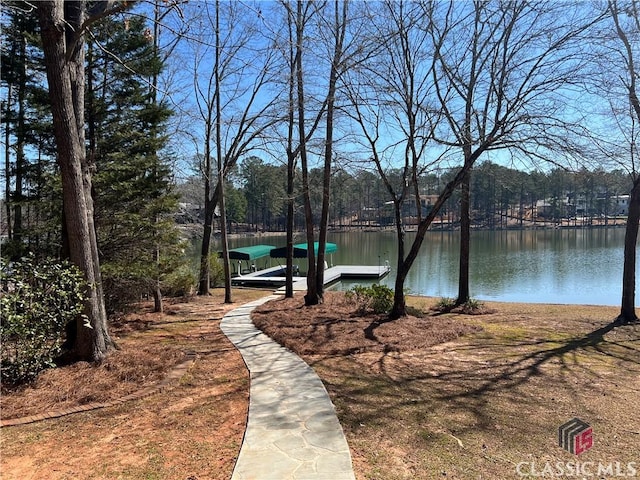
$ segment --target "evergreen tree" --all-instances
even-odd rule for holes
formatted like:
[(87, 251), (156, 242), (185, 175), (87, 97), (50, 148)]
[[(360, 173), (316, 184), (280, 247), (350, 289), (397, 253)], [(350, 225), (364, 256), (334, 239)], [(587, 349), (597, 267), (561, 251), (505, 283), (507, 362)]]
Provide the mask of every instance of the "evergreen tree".
[[(156, 102), (150, 84), (145, 79), (152, 77), (160, 71), (162, 64), (154, 47), (150, 31), (142, 17), (113, 17), (105, 20), (95, 31), (95, 37), (89, 42), (87, 58), (87, 113), (89, 156), (95, 164), (96, 219), (108, 308), (112, 310), (121, 307), (123, 302), (135, 301), (140, 295), (153, 291), (156, 280), (169, 270), (176, 259), (172, 254), (178, 245), (178, 237), (169, 214), (176, 210), (177, 198), (172, 192), (170, 171), (167, 159), (160, 155), (166, 145), (165, 124), (172, 113), (165, 104)], [(157, 261), (157, 250), (163, 253), (161, 262)]]
[(61, 215), (61, 207), (57, 169), (54, 161), (55, 147), (52, 141), (51, 115), (45, 86), (45, 76), (36, 16), (34, 11), (20, 8), (19, 2), (5, 2), (2, 20), (2, 64), (1, 73), (3, 92), (2, 105), (3, 141), (5, 145), (4, 156), (4, 186), (5, 200), (4, 211), (5, 231), (10, 241), (3, 249), (3, 255), (14, 259), (22, 256), (29, 250), (52, 255), (59, 255)]

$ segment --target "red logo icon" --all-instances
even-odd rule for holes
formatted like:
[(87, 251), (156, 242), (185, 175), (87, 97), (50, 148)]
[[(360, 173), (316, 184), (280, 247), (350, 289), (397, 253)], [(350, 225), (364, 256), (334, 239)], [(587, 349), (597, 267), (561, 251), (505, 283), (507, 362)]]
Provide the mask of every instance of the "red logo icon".
[(577, 418), (573, 418), (559, 427), (559, 431), (558, 436), (559, 446), (573, 454), (578, 455), (590, 449), (593, 445), (593, 430), (591, 426)]

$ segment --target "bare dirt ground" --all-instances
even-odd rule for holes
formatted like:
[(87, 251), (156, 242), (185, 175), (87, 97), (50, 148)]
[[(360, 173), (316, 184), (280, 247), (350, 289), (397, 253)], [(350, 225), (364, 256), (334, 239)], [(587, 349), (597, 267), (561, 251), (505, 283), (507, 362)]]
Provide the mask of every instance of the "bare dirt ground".
[[(526, 474), (545, 467), (545, 462), (619, 462), (621, 469), (633, 461), (640, 462), (640, 326), (613, 327), (617, 308), (489, 303), (487, 315), (439, 314), (430, 310), (434, 299), (410, 298), (408, 302), (424, 315), (384, 323), (382, 317), (356, 314), (353, 304), (344, 300), (342, 294), (329, 292), (325, 304), (303, 308), (301, 298), (268, 302), (254, 314), (254, 321), (273, 337), (299, 354), (316, 369), (330, 392), (351, 447), (357, 479), (518, 479), (517, 466)], [(80, 364), (44, 373), (32, 387), (2, 396), (2, 418), (112, 399), (157, 383), (172, 366), (183, 361), (185, 352), (198, 352), (187, 373), (165, 392), (118, 406), (1, 430), (1, 479), (229, 479), (240, 447), (246, 419), (249, 381), (242, 359), (218, 328), (222, 313), (267, 292), (235, 290), (235, 305), (223, 305), (220, 290), (211, 297), (170, 305), (164, 315), (152, 314), (147, 305), (112, 328), (121, 348), (100, 366)], [(557, 426), (576, 416), (594, 427), (595, 446), (577, 458), (557, 446)]]
[(4, 480), (53, 479), (182, 479), (197, 480), (230, 478), (244, 433), (248, 403), (248, 374), (240, 355), (218, 328), (224, 312), (264, 295), (263, 291), (238, 291), (233, 305), (223, 305), (221, 292), (215, 292), (213, 296), (167, 305), (165, 314), (153, 314), (147, 304), (111, 328), (120, 347), (101, 365), (78, 364), (44, 372), (34, 385), (2, 396), (2, 418), (10, 418), (114, 399), (158, 382), (172, 366), (183, 361), (187, 352), (197, 352), (196, 359), (185, 374), (165, 392), (118, 406), (68, 416), (27, 425), (2, 428), (1, 441), (0, 477)]
[[(300, 355), (316, 369), (331, 394), (351, 448), (357, 479), (502, 479), (540, 476), (548, 461), (558, 474), (556, 462), (565, 463), (587, 462), (579, 478), (612, 478), (620, 473), (640, 472), (640, 325), (614, 327), (611, 323), (619, 309), (607, 307), (487, 303), (485, 315), (441, 314), (429, 310), (436, 300), (413, 297), (409, 302), (427, 313), (422, 317), (377, 325), (376, 318), (361, 318), (353, 313), (353, 306), (336, 292), (321, 306), (301, 308), (302, 299), (278, 300), (262, 305), (254, 314), (254, 322), (266, 332)], [(595, 446), (578, 457), (558, 447), (558, 427), (575, 416), (593, 426)], [(601, 462), (605, 473), (596, 475)]]

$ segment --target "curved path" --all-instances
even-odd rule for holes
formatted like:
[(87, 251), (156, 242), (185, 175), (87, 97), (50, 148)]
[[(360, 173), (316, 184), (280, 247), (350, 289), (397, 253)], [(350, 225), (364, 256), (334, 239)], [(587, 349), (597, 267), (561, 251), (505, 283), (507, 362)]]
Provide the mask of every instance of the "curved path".
[(272, 296), (244, 305), (226, 314), (221, 321), (221, 329), (242, 355), (250, 373), (250, 398), (248, 420), (242, 447), (231, 480), (285, 480), (289, 479), (310, 480), (354, 480), (350, 452), (332, 403), (324, 386), (311, 367), (290, 351), (276, 343), (254, 326), (250, 318), (251, 311), (257, 306), (276, 297)]

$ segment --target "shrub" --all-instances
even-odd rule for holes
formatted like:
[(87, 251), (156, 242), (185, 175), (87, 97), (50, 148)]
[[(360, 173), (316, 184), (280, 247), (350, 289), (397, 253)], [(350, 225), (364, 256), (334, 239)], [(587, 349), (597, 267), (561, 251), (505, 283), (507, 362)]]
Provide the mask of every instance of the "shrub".
[(147, 267), (135, 262), (110, 262), (102, 265), (101, 272), (105, 298), (105, 304), (108, 315), (111, 316), (117, 313), (121, 313), (129, 311), (140, 299), (150, 291), (151, 282), (151, 278)]
[(162, 283), (162, 294), (172, 297), (190, 297), (194, 295), (197, 287), (197, 276), (192, 267), (188, 264), (184, 264), (173, 271), (166, 276)]
[(378, 314), (390, 312), (393, 305), (393, 301), (394, 293), (392, 289), (384, 285), (374, 284), (368, 287), (362, 286), (356, 286), (349, 290), (346, 294), (349, 299), (355, 302), (357, 311), (362, 312), (372, 311)]
[(210, 253), (209, 260), (209, 269), (210, 285), (212, 288), (224, 285), (224, 268), (223, 264), (221, 260), (218, 256), (218, 252)]
[(484, 307), (484, 303), (477, 299), (469, 298), (461, 307), (461, 311), (466, 314), (475, 315), (479, 314), (484, 313), (485, 309)]
[(487, 312), (482, 301), (471, 298), (462, 304), (457, 304), (455, 299), (445, 297), (440, 299), (433, 308), (431, 309), (442, 313), (457, 312), (467, 314), (475, 315)]
[(450, 312), (456, 306), (455, 299), (446, 297), (444, 297), (439, 299), (435, 306), (434, 305), (433, 310), (440, 312)]
[[(200, 265), (194, 266), (189, 262), (185, 262), (177, 267), (165, 276), (162, 282), (162, 293), (167, 296), (174, 297), (190, 297), (194, 295), (197, 289), (199, 277), (198, 276)], [(209, 272), (210, 286), (213, 288), (224, 284), (224, 270), (223, 265), (218, 256), (217, 252), (209, 254)]]
[(61, 353), (66, 323), (75, 321), (82, 314), (86, 285), (80, 272), (72, 265), (52, 260), (37, 261), (31, 256), (9, 265), (2, 265), (0, 269), (0, 279), (4, 288), (0, 295), (0, 339), (2, 343), (2, 350), (0, 363), (1, 379), (3, 384), (18, 384), (34, 379), (40, 371), (55, 366), (54, 361)]

